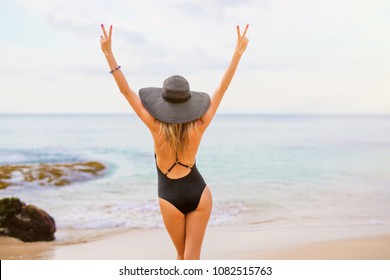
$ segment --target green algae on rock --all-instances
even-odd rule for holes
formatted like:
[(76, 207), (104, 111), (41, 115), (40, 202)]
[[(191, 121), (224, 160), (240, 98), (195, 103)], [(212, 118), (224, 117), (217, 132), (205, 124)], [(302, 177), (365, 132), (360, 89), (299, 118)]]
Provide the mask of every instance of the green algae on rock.
[(100, 176), (105, 167), (102, 163), (93, 161), (91, 162), (61, 163), (47, 163), (15, 165), (6, 165), (0, 166), (0, 190), (10, 186), (16, 186), (25, 185), (31, 183), (37, 184), (41, 186), (62, 186), (69, 185), (74, 182), (80, 182), (90, 180)]

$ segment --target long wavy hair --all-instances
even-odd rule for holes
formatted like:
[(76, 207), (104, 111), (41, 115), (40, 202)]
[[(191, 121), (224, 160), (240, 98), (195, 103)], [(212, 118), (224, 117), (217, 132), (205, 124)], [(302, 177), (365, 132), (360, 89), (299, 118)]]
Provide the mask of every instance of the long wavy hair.
[(160, 120), (160, 137), (163, 137), (164, 141), (163, 147), (169, 149), (169, 153), (183, 153), (188, 144), (189, 134), (190, 130), (197, 129), (197, 120), (191, 122), (174, 124), (162, 122)]

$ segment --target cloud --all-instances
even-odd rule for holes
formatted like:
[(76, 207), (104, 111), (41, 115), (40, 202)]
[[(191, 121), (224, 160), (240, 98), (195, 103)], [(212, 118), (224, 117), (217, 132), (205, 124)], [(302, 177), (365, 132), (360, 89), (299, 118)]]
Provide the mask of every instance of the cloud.
[[(213, 31), (218, 23), (217, 18), (209, 19), (213, 24), (206, 27), (204, 20), (199, 21), (195, 18), (189, 19), (189, 15), (182, 12), (179, 8), (186, 3), (196, 3), (192, 1), (171, 1), (167, 2), (144, 0), (146, 1), (116, 1), (115, 4), (103, 5), (101, 1), (54, 1), (44, 0), (28, 1), (18, 0), (18, 3), (43, 18), (49, 27), (57, 33), (65, 34), (73, 42), (76, 51), (79, 44), (92, 44), (100, 34), (100, 23), (104, 22), (107, 26), (114, 24), (113, 45), (115, 50), (127, 60), (133, 60), (134, 68), (143, 73), (153, 73), (153, 69), (174, 67), (179, 68), (186, 65), (195, 71), (195, 66), (211, 67), (221, 65), (220, 46), (225, 44), (226, 40), (223, 36), (216, 38)], [(218, 1), (212, 1), (204, 5), (205, 11), (213, 11), (216, 15), (223, 9), (228, 9), (230, 5), (238, 6), (230, 1), (226, 7)], [(234, 43), (234, 26), (231, 26), (231, 37), (230, 43)], [(216, 4), (221, 5), (220, 9), (216, 9)]]
[(255, 9), (264, 8), (268, 6), (270, 1), (266, 0), (259, 1), (253, 0), (240, 1), (232, 0), (221, 0), (201, 1), (194, 0), (190, 1), (182, 1), (178, 3), (178, 9), (183, 12), (186, 16), (197, 17), (207, 21), (224, 22), (229, 22), (233, 20), (241, 19), (249, 14), (250, 9)]
[[(186, 0), (159, 1), (155, 0), (132, 1), (124, 0), (110, 1), (80, 0), (14, 0), (30, 20), (19, 16), (18, 28), (11, 25), (7, 32), (16, 36), (3, 36), (0, 50), (2, 54), (1, 83), (11, 90), (11, 82), (19, 77), (27, 80), (38, 89), (55, 87), (72, 89), (69, 84), (82, 83), (83, 87), (90, 87), (97, 91), (102, 87), (102, 77), (107, 76), (108, 68), (99, 46), (100, 24), (114, 25), (113, 46), (118, 63), (122, 66), (132, 85), (136, 87), (149, 84), (158, 86), (163, 78), (171, 74), (183, 74), (202, 88), (213, 89), (223, 74), (234, 49), (236, 36), (235, 24), (250, 24), (248, 35), (250, 42), (230, 89), (232, 93), (223, 105), (230, 110), (250, 108), (254, 111), (277, 111), (312, 110), (327, 108), (331, 111), (342, 111), (346, 100), (357, 100), (359, 111), (384, 111), (383, 106), (390, 101), (385, 93), (390, 90), (387, 76), (390, 70), (390, 37), (388, 33), (390, 26), (390, 2), (383, 0), (364, 1), (334, 0), (299, 0), (295, 1), (279, 0), (251, 0), (247, 1), (217, 0), (204, 1)], [(364, 96), (367, 91), (376, 93), (376, 101)], [(28, 89), (27, 83), (20, 83), (18, 90)], [(333, 96), (333, 101), (326, 104), (327, 96)], [(260, 101), (259, 93), (267, 93)], [(246, 94), (246, 98), (236, 92)]]

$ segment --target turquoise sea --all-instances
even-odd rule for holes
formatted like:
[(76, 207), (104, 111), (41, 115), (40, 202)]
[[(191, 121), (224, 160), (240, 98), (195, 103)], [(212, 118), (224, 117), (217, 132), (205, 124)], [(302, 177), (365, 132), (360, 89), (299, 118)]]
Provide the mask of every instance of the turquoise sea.
[[(370, 224), (375, 225), (390, 225), (390, 115), (367, 116), (362, 115), (218, 115), (204, 136), (197, 159), (198, 168), (213, 192), (214, 206), (210, 224), (216, 226), (224, 225), (241, 226), (247, 230), (283, 227), (332, 225), (336, 226)], [(103, 177), (84, 182), (77, 182), (64, 187), (20, 185), (0, 190), (0, 198), (14, 196), (21, 198), (24, 202), (41, 207), (54, 217), (58, 228), (67, 229), (154, 228), (163, 226), (157, 199), (157, 180), (152, 141), (147, 129), (133, 114), (123, 115), (0, 115), (0, 165), (36, 163), (62, 163), (84, 161), (100, 161), (108, 167)]]

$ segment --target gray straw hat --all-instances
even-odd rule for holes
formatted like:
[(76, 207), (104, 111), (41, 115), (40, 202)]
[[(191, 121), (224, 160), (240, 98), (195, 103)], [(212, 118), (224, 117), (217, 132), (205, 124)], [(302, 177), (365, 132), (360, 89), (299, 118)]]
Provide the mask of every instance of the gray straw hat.
[(175, 75), (165, 79), (162, 88), (150, 87), (140, 89), (139, 94), (142, 104), (152, 116), (161, 121), (168, 123), (184, 123), (196, 120), (205, 114), (210, 105), (210, 98), (208, 94), (201, 92), (190, 91), (189, 83), (183, 76)]

